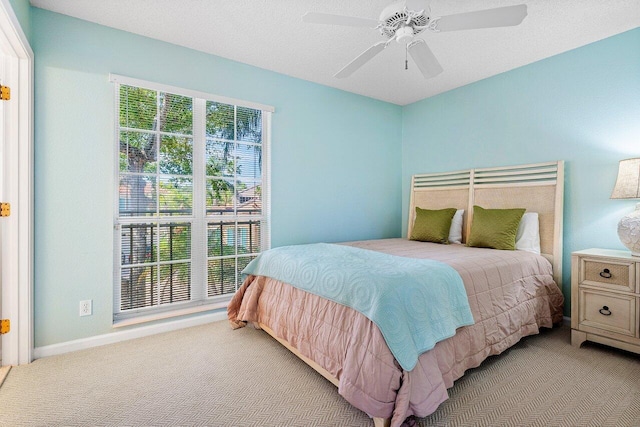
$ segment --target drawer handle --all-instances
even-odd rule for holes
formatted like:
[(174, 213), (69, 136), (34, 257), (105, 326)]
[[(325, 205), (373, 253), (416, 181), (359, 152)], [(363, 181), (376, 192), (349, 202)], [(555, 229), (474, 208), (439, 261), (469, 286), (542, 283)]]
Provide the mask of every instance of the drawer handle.
[(599, 273), (600, 276), (607, 279), (612, 278), (612, 275), (609, 269), (604, 269), (603, 271)]
[(609, 310), (608, 306), (603, 306), (600, 310), (599, 308), (599, 313), (606, 316), (609, 316), (613, 313)]

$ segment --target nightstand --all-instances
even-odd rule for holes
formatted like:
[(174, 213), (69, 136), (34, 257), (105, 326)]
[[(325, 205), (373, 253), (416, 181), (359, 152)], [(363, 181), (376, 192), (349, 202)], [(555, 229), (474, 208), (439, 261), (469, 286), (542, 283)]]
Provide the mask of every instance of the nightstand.
[(615, 347), (640, 354), (640, 257), (633, 257), (630, 252), (618, 250), (596, 249), (590, 249), (572, 253), (571, 294), (571, 344), (579, 347), (586, 340)]

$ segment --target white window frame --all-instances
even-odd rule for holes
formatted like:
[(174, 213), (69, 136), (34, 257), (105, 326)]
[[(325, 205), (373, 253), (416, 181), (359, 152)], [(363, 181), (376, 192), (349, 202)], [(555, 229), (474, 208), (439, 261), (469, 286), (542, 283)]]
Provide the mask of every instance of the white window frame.
[[(254, 109), (262, 111), (262, 192), (261, 196), (262, 214), (244, 217), (238, 214), (234, 216), (236, 223), (245, 219), (260, 220), (260, 241), (261, 251), (270, 248), (271, 205), (270, 200), (270, 164), (271, 114), (275, 111), (274, 107), (253, 102), (235, 99), (114, 74), (110, 74), (109, 79), (115, 86), (114, 145), (114, 274), (113, 325), (117, 327), (165, 318), (200, 312), (225, 307), (232, 297), (232, 293), (213, 297), (207, 297), (207, 223), (213, 220), (225, 220), (232, 219), (207, 216), (203, 198), (195, 195), (204, 192), (206, 178), (203, 170), (204, 162), (195, 159), (204, 159), (206, 142), (205, 127), (205, 119), (206, 102), (210, 101)], [(191, 224), (192, 239), (191, 262), (191, 297), (190, 301), (132, 309), (124, 311), (120, 311), (121, 232), (121, 225), (140, 222), (140, 217), (124, 218), (119, 216), (119, 129), (119, 113), (120, 85), (126, 85), (193, 98), (193, 160), (193, 198), (192, 215), (184, 216), (157, 217), (147, 222), (163, 223), (174, 222), (187, 222)], [(193, 230), (204, 230), (200, 234)]]

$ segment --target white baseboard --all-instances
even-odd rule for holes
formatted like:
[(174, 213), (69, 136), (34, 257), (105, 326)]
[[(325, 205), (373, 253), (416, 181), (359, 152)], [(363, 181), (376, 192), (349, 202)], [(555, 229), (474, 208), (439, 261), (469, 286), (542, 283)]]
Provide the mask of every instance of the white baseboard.
[(571, 317), (565, 316), (563, 316), (563, 326), (570, 326), (571, 324)]
[(66, 353), (100, 346), (124, 341), (156, 334), (223, 320), (227, 319), (227, 312), (225, 310), (218, 312), (177, 320), (150, 325), (137, 327), (132, 329), (122, 330), (106, 334), (39, 347), (34, 348), (34, 359), (52, 356)]

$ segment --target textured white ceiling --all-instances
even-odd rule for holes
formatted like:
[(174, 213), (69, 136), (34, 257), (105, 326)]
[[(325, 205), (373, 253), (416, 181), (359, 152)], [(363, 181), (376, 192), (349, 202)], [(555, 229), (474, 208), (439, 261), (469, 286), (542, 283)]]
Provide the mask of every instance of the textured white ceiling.
[(524, 3), (528, 4), (528, 15), (520, 26), (439, 33), (425, 32), (419, 36), (425, 39), (444, 69), (443, 73), (433, 79), (425, 80), (410, 59), (408, 71), (404, 69), (405, 50), (394, 43), (347, 79), (336, 79), (332, 75), (374, 43), (385, 40), (377, 30), (302, 23), (301, 16), (308, 11), (320, 12), (378, 19), (380, 13), (390, 0), (210, 0), (30, 0), (33, 6), (183, 46), (306, 80), (401, 105), (405, 105), (602, 39), (640, 26), (640, 0), (431, 0), (431, 11), (436, 16)]

